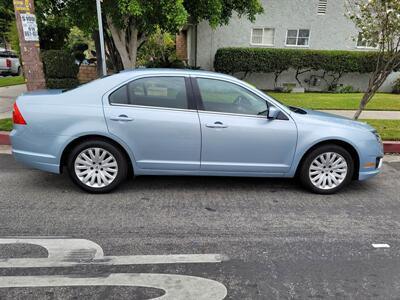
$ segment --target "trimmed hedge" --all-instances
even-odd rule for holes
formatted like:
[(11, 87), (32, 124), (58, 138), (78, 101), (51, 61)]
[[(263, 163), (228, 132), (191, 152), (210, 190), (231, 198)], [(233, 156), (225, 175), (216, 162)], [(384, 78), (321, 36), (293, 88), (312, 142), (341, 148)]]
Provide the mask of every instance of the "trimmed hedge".
[(75, 63), (75, 59), (73, 55), (66, 51), (62, 50), (49, 50), (42, 53), (42, 58), (44, 67), (44, 71), (46, 79), (47, 87), (51, 89), (70, 89), (75, 87), (79, 85), (79, 82), (77, 78), (77, 75), (79, 71), (79, 66)]
[(80, 84), (78, 79), (70, 78), (47, 78), (46, 81), (47, 88), (52, 89), (65, 89), (67, 90), (72, 89), (76, 87)]
[(327, 72), (347, 73), (351, 72), (368, 73), (374, 71), (376, 60), (376, 53), (372, 52), (350, 51), (335, 51), (317, 50), (295, 49), (248, 48), (221, 48), (217, 50), (215, 57), (214, 66), (216, 71), (224, 73), (231, 74), (242, 72), (253, 73), (268, 73), (281, 72), (291, 68), (296, 69), (300, 69), (323, 70)]
[(322, 73), (313, 75), (313, 77), (321, 79), (327, 84), (328, 90), (332, 91), (336, 91), (340, 80), (345, 73), (370, 73), (374, 71), (377, 63), (378, 52), (349, 51), (296, 49), (247, 48), (221, 48), (216, 53), (214, 63), (214, 67), (216, 71), (229, 74), (244, 73), (243, 78), (252, 73), (273, 73), (275, 77), (274, 79), (275, 89), (279, 89), (278, 84), (278, 77), (285, 71), (292, 69), (295, 71), (294, 78), (301, 87), (305, 82), (299, 78), (300, 75), (314, 71), (322, 71)]

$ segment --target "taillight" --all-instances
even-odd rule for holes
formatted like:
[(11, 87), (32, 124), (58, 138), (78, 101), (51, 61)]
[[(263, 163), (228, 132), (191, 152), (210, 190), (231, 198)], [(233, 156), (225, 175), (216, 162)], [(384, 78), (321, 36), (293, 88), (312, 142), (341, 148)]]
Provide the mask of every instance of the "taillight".
[(6, 59), (6, 66), (7, 68), (11, 68), (12, 67), (12, 63), (10, 59)]
[(13, 108), (13, 123), (17, 125), (27, 125), (27, 124), (22, 115), (16, 103), (14, 103)]

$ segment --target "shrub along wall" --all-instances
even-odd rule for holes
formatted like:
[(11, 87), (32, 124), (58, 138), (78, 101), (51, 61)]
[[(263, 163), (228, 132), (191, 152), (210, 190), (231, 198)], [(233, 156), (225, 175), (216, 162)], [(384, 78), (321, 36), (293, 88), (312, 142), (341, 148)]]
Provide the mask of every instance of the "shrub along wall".
[(319, 50), (297, 49), (246, 48), (221, 48), (216, 53), (214, 63), (214, 67), (216, 71), (229, 74), (244, 73), (244, 77), (251, 73), (274, 73), (276, 88), (279, 76), (285, 71), (291, 69), (295, 70), (294, 77), (301, 87), (302, 83), (299, 77), (300, 75), (314, 71), (323, 71), (319, 78), (325, 81), (330, 89), (336, 88), (338, 82), (343, 75), (347, 73), (369, 73), (373, 71), (375, 67), (377, 56), (375, 52), (347, 51), (333, 51)]
[(47, 87), (51, 89), (70, 89), (75, 87), (79, 85), (79, 82), (77, 78), (77, 75), (79, 71), (79, 67), (75, 62), (75, 58), (69, 52), (61, 50), (50, 50), (42, 52), (42, 57)]

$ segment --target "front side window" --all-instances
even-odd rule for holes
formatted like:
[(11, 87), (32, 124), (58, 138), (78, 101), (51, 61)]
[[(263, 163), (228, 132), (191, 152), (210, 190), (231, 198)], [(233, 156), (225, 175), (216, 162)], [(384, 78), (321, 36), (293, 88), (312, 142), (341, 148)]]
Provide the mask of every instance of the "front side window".
[(298, 29), (300, 30), (294, 29), (289, 29), (287, 32), (286, 46), (301, 46), (305, 47), (309, 46), (310, 30), (306, 29)]
[(182, 77), (148, 77), (135, 80), (113, 92), (110, 96), (110, 104), (125, 104), (145, 106), (171, 108), (184, 109), (188, 109), (187, 91), (186, 93), (185, 79)]
[(235, 84), (219, 80), (198, 78), (197, 80), (199, 87), (201, 97), (203, 102), (204, 110), (209, 111), (240, 114), (255, 115), (266, 113), (268, 106), (266, 101), (242, 87)]

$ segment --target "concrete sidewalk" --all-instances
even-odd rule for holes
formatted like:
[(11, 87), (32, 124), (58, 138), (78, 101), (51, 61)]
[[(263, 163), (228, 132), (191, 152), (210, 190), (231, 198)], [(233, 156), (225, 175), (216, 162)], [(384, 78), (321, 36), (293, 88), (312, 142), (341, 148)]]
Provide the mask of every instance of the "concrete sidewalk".
[(9, 118), (11, 118), (12, 114), (12, 108), (13, 104), (18, 96), (25, 92), (26, 92), (26, 85), (24, 84), (22, 85), (18, 85), (6, 87), (1, 87), (0, 90), (0, 119)]
[[(368, 119), (397, 120), (395, 119), (400, 120), (400, 111), (363, 111), (360, 117), (360, 119)], [(355, 110), (323, 110), (323, 112), (325, 112), (342, 116), (350, 118), (354, 118), (353, 117), (356, 112)]]

